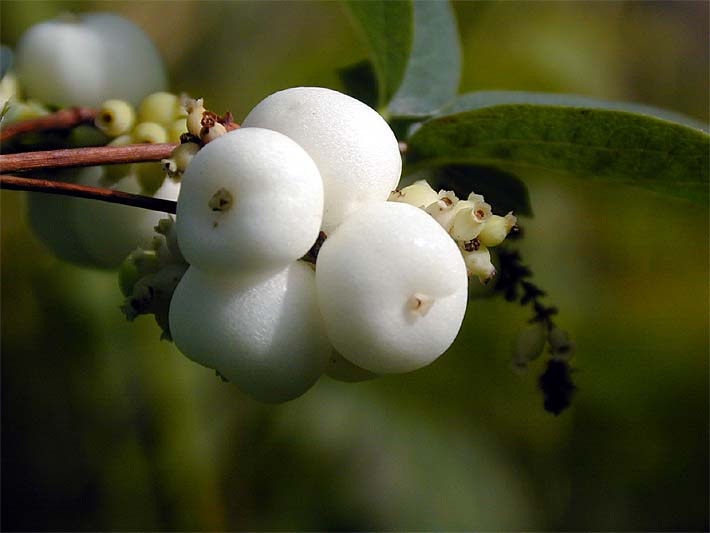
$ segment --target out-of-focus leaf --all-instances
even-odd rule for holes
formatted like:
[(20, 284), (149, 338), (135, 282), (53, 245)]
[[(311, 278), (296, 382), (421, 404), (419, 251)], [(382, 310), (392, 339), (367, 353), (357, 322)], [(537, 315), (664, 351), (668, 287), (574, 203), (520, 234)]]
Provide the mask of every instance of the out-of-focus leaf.
[(503, 215), (511, 211), (518, 215), (533, 216), (527, 187), (520, 179), (512, 174), (496, 168), (466, 165), (447, 165), (436, 169), (435, 168), (429, 180), (432, 186), (436, 189), (453, 190), (459, 198), (465, 198), (472, 192), (483, 195), (496, 214)]
[(378, 90), (377, 89), (377, 80), (373, 65), (369, 60), (365, 60), (338, 70), (338, 74), (345, 88), (347, 94), (365, 103), (373, 108), (377, 107)]
[(456, 97), (460, 80), (461, 66), (461, 51), (454, 12), (449, 2), (441, 1), (418, 0), (414, 2), (413, 31), (413, 44), (403, 81), (388, 106), (389, 115), (403, 117), (418, 117), (429, 116)]
[(639, 103), (606, 101), (578, 95), (516, 91), (478, 91), (461, 95), (440, 110), (439, 115), (446, 115), (488, 107), (507, 104), (529, 104), (562, 106), (623, 111), (646, 115), (681, 124), (708, 132), (709, 128), (706, 124), (680, 113)]
[(579, 177), (598, 177), (624, 185), (632, 185), (706, 204), (708, 200), (708, 186), (710, 137), (702, 131), (651, 117), (622, 111), (582, 108), (533, 105), (499, 105), (440, 117), (424, 123), (408, 141), (408, 161), (420, 167), (462, 164), (501, 167), (507, 170), (523, 167), (546, 170)]
[(411, 0), (377, 0), (369, 1), (347, 0), (344, 3), (354, 25), (367, 43), (378, 80), (378, 97), (380, 105), (387, 104), (403, 80), (413, 40), (413, 5)]

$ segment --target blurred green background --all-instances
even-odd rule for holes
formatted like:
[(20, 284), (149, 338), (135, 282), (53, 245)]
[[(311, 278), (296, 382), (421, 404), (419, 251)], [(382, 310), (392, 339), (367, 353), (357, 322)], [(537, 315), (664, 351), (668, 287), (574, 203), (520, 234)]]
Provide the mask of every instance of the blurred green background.
[[(541, 366), (522, 376), (509, 370), (510, 346), (529, 314), (497, 298), (471, 301), (463, 330), (451, 350), (428, 368), (350, 386), (324, 378), (303, 398), (278, 406), (260, 405), (179, 354), (148, 317), (127, 324), (119, 311), (120, 295), (113, 274), (81, 269), (54, 259), (27, 229), (23, 193), (2, 192), (2, 525), (4, 530), (708, 530), (708, 209), (639, 190), (553, 176), (525, 175), (536, 217), (522, 221), (527, 235), (518, 243), (524, 255), (578, 346), (574, 377), (580, 389), (569, 411), (556, 418), (543, 411), (535, 381)], [(455, 4), (466, 56), (461, 90), (494, 89), (559, 91), (658, 105), (708, 121), (708, 2), (473, 2)], [(335, 71), (366, 56), (339, 4), (332, 2), (1, 2), (1, 42), (12, 45), (29, 25), (67, 10), (110, 10), (129, 16), (154, 38), (169, 64), (173, 89), (204, 97), (217, 112), (231, 110), (239, 121), (262, 97), (287, 86), (318, 85), (341, 88)]]

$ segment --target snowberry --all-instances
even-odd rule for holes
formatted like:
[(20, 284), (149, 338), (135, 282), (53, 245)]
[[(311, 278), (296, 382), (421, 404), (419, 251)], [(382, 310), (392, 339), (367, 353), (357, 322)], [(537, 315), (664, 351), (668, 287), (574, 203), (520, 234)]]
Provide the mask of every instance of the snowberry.
[(336, 350), (355, 365), (376, 373), (407, 372), (429, 364), (445, 351), (454, 340), (462, 322), (467, 302), (467, 276), (463, 259), (455, 243), (436, 221), (420, 209), (404, 203), (385, 202), (364, 207), (346, 219), (324, 243), (318, 257), (316, 273), (318, 296), (328, 335)]
[(323, 188), (318, 170), (310, 157), (297, 143), (280, 133), (260, 128), (241, 128), (224, 135), (202, 148), (192, 159), (182, 178), (182, 189), (178, 200), (176, 223), (180, 248), (187, 261), (205, 270), (227, 272), (241, 272), (280, 269), (304, 255), (316, 240), (322, 220)]
[(91, 13), (75, 17), (46, 21), (31, 27), (21, 38), (17, 47), (16, 64), (17, 74), (27, 98), (33, 98), (46, 103), (63, 106), (97, 106), (107, 99), (121, 98), (136, 106), (143, 97), (166, 86), (166, 72), (157, 49), (141, 29), (129, 20), (114, 14), (104, 13)]
[(301, 395), (315, 383), (323, 371), (330, 348), (317, 305), (314, 274), (310, 266), (302, 262), (294, 262), (278, 273), (262, 278), (216, 276), (191, 266), (178, 285), (171, 302), (169, 320), (173, 339), (180, 351), (198, 363), (215, 369), (245, 392), (260, 401), (273, 402), (287, 401)]
[(336, 91), (315, 87), (299, 87), (281, 91), (271, 95), (259, 103), (242, 122), (243, 127), (261, 127), (281, 132), (299, 143), (314, 160), (323, 178), (325, 195), (323, 230), (328, 234), (350, 214), (360, 207), (371, 203), (385, 201), (396, 186), (401, 174), (401, 159), (397, 140), (386, 121), (375, 111), (361, 102)]
[[(96, 265), (106, 268), (116, 268), (131, 251), (154, 235), (154, 227), (164, 215), (159, 212), (115, 204), (107, 204), (90, 200), (80, 200), (72, 215), (77, 236), (84, 249), (93, 257)], [(109, 188), (132, 193), (143, 193), (139, 180), (135, 175), (127, 175)], [(180, 185), (167, 178), (159, 189), (155, 192), (154, 197), (174, 200), (178, 197)], [(102, 186), (101, 174), (81, 172), (77, 183), (92, 186)]]
[[(97, 266), (95, 259), (84, 247), (77, 234), (74, 212), (87, 202), (74, 197), (37, 193), (27, 195), (28, 220), (34, 234), (56, 257), (74, 264), (84, 266)], [(47, 178), (60, 179), (61, 181), (74, 182), (79, 178), (73, 171), (63, 171), (50, 176), (41, 176)], [(97, 182), (101, 176), (101, 170), (99, 166), (80, 170), (79, 174), (93, 174)]]

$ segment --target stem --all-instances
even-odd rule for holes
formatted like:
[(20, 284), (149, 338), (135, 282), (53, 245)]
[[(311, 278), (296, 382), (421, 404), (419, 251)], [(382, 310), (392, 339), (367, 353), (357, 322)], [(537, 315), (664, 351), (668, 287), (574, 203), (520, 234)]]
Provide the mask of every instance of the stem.
[(63, 109), (54, 113), (33, 119), (24, 120), (11, 124), (0, 130), (0, 142), (5, 142), (18, 135), (31, 132), (37, 132), (49, 130), (54, 130), (69, 129), (84, 123), (93, 123), (97, 115), (97, 110), (83, 107), (69, 108)]
[(178, 144), (168, 143), (161, 144), (138, 144), (122, 146), (108, 146), (28, 152), (0, 155), (0, 173), (54, 168), (73, 167), (153, 161), (158, 161), (169, 157)]
[(142, 208), (166, 213), (175, 214), (177, 203), (174, 201), (128, 193), (120, 191), (80, 185), (63, 182), (40, 179), (27, 178), (8, 175), (0, 175), (0, 189), (40, 192), (84, 198)]

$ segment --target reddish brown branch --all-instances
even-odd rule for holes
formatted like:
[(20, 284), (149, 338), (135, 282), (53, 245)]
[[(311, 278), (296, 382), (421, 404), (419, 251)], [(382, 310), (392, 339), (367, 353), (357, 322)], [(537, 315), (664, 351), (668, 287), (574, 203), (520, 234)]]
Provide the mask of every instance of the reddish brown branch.
[(45, 116), (16, 122), (0, 129), (0, 142), (4, 142), (16, 136), (24, 133), (45, 131), (50, 130), (56, 130), (69, 129), (84, 123), (93, 123), (97, 115), (97, 111), (93, 109), (81, 107), (67, 108)]
[(139, 144), (123, 146), (108, 146), (28, 152), (13, 154), (0, 155), (0, 173), (32, 170), (67, 167), (76, 167), (97, 165), (155, 161), (170, 157), (171, 153), (178, 144), (166, 143), (162, 144)]
[(105, 189), (62, 182), (5, 175), (0, 175), (0, 189), (40, 192), (84, 198), (142, 208), (166, 213), (175, 214), (177, 203), (174, 201), (133, 194), (109, 189)]

